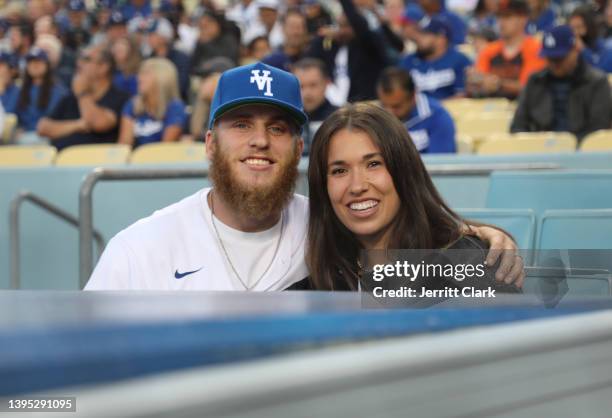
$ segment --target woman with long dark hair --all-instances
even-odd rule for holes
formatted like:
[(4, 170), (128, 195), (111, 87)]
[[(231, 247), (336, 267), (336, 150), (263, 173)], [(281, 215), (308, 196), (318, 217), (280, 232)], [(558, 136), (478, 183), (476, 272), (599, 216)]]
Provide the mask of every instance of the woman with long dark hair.
[(48, 56), (45, 51), (37, 47), (33, 47), (26, 56), (26, 67), (23, 76), (23, 83), (20, 90), (15, 111), (18, 117), (18, 127), (27, 132), (35, 132), (39, 119), (51, 110), (67, 93), (66, 89), (55, 82), (53, 73)]
[[(481, 253), (486, 256), (486, 243), (474, 236), (465, 234), (470, 225), (483, 225), (464, 220), (447, 205), (437, 191), (405, 127), (393, 116), (375, 105), (360, 103), (345, 106), (331, 115), (318, 130), (313, 141), (308, 172), (310, 207), (307, 253), (307, 262), (311, 274), (310, 287), (317, 289), (356, 290), (359, 286), (359, 260), (361, 250), (414, 249), (438, 249), (445, 248), (485, 250)], [(522, 277), (517, 283), (520, 287)]]

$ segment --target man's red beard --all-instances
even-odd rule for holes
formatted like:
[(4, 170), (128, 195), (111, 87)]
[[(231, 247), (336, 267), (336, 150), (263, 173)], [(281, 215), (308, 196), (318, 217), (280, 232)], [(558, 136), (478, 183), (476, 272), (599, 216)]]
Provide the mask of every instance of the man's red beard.
[(298, 175), (298, 165), (300, 157), (297, 146), (294, 146), (294, 154), (288, 159), (284, 161), (276, 161), (280, 166), (280, 171), (272, 181), (265, 185), (256, 186), (244, 185), (236, 177), (233, 171), (227, 154), (217, 141), (217, 150), (212, 154), (210, 169), (210, 176), (214, 186), (215, 193), (219, 194), (225, 202), (248, 218), (262, 220), (280, 212), (288, 203), (292, 197)]

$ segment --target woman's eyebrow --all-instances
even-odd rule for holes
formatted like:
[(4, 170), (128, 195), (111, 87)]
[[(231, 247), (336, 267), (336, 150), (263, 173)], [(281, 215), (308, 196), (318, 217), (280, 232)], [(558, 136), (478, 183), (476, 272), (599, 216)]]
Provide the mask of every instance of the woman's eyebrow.
[[(364, 161), (378, 156), (382, 156), (383, 155), (379, 152), (374, 152), (376, 153), (370, 153), (363, 156), (361, 160)], [(335, 161), (328, 163), (328, 168), (329, 166), (338, 165), (344, 165), (347, 163), (343, 160), (335, 160)]]
[(383, 155), (379, 152), (377, 152), (373, 153), (367, 154), (362, 157), (362, 160), (367, 160), (379, 156), (377, 157), (381, 157)]

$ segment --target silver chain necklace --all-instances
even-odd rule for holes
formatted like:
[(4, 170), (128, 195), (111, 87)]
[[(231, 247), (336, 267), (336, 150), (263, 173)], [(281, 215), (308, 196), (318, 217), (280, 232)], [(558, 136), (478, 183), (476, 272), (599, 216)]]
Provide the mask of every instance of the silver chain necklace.
[(212, 190), (210, 193), (211, 221), (215, 233), (223, 252), (225, 257), (229, 264), (233, 272), (245, 289), (245, 290), (250, 291), (261, 281), (268, 271), (272, 265), (277, 255), (280, 246), (280, 242), (282, 237), (284, 224), (284, 218), (282, 210), (281, 213), (281, 222), (280, 231), (273, 256), (265, 270), (259, 278), (255, 282), (251, 287), (248, 286), (238, 273), (231, 259), (221, 238), (214, 219), (214, 202), (212, 194)]

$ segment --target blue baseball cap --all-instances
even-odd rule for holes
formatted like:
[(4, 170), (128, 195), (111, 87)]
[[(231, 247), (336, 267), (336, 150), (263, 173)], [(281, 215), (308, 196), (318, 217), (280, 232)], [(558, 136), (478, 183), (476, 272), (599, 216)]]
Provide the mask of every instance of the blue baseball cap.
[(304, 111), (299, 82), (293, 74), (259, 62), (252, 64), (234, 68), (224, 72), (220, 77), (211, 106), (208, 129), (212, 129), (215, 121), (228, 111), (240, 106), (250, 104), (264, 104), (278, 107), (290, 115), (300, 127), (304, 125), (308, 119)]
[(49, 61), (47, 53), (41, 48), (35, 46), (30, 49), (26, 55), (26, 60), (28, 61), (36, 59), (45, 61)]
[(430, 17), (427, 16), (419, 21), (419, 27), (422, 32), (426, 32), (440, 35), (444, 35), (447, 39), (451, 37), (451, 30), (445, 19), (436, 16)]
[(9, 65), (9, 67), (16, 67), (16, 60), (14, 55), (8, 52), (4, 51), (0, 51), (0, 63), (5, 63)]
[(418, 4), (411, 3), (406, 6), (402, 15), (402, 21), (405, 23), (416, 23), (420, 21), (425, 15), (424, 11)]
[(86, 6), (83, 0), (70, 0), (67, 7), (69, 11), (82, 11), (86, 10)]
[(128, 21), (122, 12), (118, 10), (114, 10), (111, 14), (107, 23), (107, 27), (113, 26), (126, 25)]
[(117, 1), (115, 0), (96, 0), (96, 5), (98, 9), (113, 9), (116, 5)]
[(542, 47), (539, 55), (546, 58), (563, 58), (574, 48), (576, 41), (573, 30), (567, 25), (562, 25), (556, 27), (545, 33), (542, 39)]

